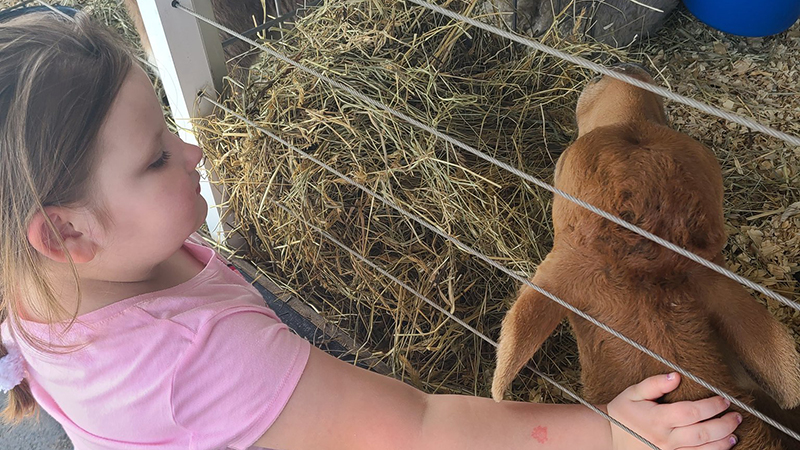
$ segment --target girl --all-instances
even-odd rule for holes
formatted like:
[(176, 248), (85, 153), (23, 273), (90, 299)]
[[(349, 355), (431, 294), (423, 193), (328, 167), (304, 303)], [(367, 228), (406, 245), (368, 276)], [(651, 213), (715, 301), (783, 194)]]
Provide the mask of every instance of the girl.
[[(0, 25), (0, 222), (2, 238), (0, 318), (3, 322), (0, 367), (0, 388), (11, 390), (5, 415), (14, 421), (32, 412), (37, 403), (62, 424), (77, 449), (240, 449), (257, 446), (279, 449), (635, 449), (646, 447), (583, 406), (501, 402), (466, 396), (425, 394), (396, 380), (365, 371), (326, 355), (290, 332), (263, 303), (261, 296), (209, 249), (197, 244), (191, 236), (204, 220), (207, 207), (199, 188), (196, 167), (202, 157), (200, 148), (186, 144), (168, 131), (150, 81), (116, 37), (78, 13), (75, 22), (38, 12)], [(654, 401), (677, 386), (680, 378), (674, 374), (650, 378), (631, 387), (603, 408), (662, 448), (729, 449), (739, 415), (732, 412), (716, 418), (729, 406), (719, 397), (662, 406)]]

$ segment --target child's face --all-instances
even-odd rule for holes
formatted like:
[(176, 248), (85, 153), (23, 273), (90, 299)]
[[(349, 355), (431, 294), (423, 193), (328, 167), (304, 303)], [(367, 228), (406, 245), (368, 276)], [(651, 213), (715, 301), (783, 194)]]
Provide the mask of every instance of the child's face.
[(99, 264), (107, 269), (108, 277), (120, 281), (136, 281), (124, 279), (150, 269), (176, 252), (186, 238), (202, 224), (207, 212), (207, 203), (200, 194), (199, 175), (196, 168), (203, 154), (197, 146), (187, 144), (167, 129), (161, 108), (148, 77), (136, 66), (127, 77), (101, 128), (98, 143), (98, 158), (92, 186), (92, 195), (106, 211), (111, 223), (103, 223), (96, 232), (101, 251)]

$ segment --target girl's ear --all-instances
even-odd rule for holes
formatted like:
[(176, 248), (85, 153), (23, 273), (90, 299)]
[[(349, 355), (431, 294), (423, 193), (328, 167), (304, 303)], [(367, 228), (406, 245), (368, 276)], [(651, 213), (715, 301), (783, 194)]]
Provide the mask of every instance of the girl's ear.
[[(66, 208), (54, 206), (47, 206), (35, 213), (28, 227), (27, 234), (29, 243), (42, 255), (56, 262), (65, 263), (71, 258), (73, 262), (77, 264), (90, 262), (96, 256), (96, 247), (91, 238), (74, 227), (72, 220), (75, 215), (73, 211)], [(59, 237), (63, 245), (59, 241)]]

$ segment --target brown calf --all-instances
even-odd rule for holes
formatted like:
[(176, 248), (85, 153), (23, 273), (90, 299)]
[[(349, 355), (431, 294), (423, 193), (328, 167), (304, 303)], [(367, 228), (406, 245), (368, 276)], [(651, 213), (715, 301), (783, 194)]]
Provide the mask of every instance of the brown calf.
[[(710, 383), (796, 430), (800, 412), (781, 409), (800, 406), (800, 356), (788, 331), (739, 284), (592, 213), (557, 195), (553, 203), (554, 245), (531, 281), (595, 318)], [(720, 166), (711, 151), (693, 139), (667, 127), (660, 97), (607, 76), (586, 86), (576, 106), (579, 137), (561, 156), (556, 167), (555, 185), (562, 190), (718, 264), (723, 264), (722, 251), (726, 237), (723, 226), (723, 188)], [(584, 398), (594, 403), (607, 403), (627, 387), (653, 375), (670, 371), (667, 367), (570, 312), (525, 285), (503, 322), (492, 389), (493, 397), (499, 401), (517, 373), (565, 316), (569, 319), (579, 346)], [(794, 449), (800, 444), (744, 412), (744, 421), (737, 430), (740, 449)], [(702, 399), (713, 394), (685, 378), (678, 389), (664, 397), (665, 402)], [(648, 82), (653, 80), (642, 70), (628, 65), (620, 70)]]

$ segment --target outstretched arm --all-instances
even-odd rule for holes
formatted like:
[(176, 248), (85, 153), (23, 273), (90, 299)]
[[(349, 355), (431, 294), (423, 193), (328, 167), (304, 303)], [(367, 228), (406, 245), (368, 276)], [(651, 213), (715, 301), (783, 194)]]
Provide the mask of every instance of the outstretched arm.
[[(507, 402), (496, 402), (488, 398), (453, 395), (428, 395), (396, 380), (355, 367), (313, 348), (307, 366), (289, 402), (277, 420), (255, 445), (280, 450), (367, 450), (396, 449), (400, 450), (455, 449), (462, 450), (495, 448), (510, 449), (645, 449), (639, 442), (629, 443), (627, 436), (612, 433), (610, 426), (603, 418), (582, 406)], [(691, 422), (710, 418), (727, 408), (720, 397), (662, 406), (650, 401), (677, 387), (678, 379), (667, 380), (665, 375), (650, 378), (623, 393), (609, 405), (610, 413), (642, 434), (663, 449), (698, 446), (705, 442), (714, 442), (699, 449), (707, 450), (728, 449), (730, 436), (737, 424), (734, 413), (698, 424)]]

